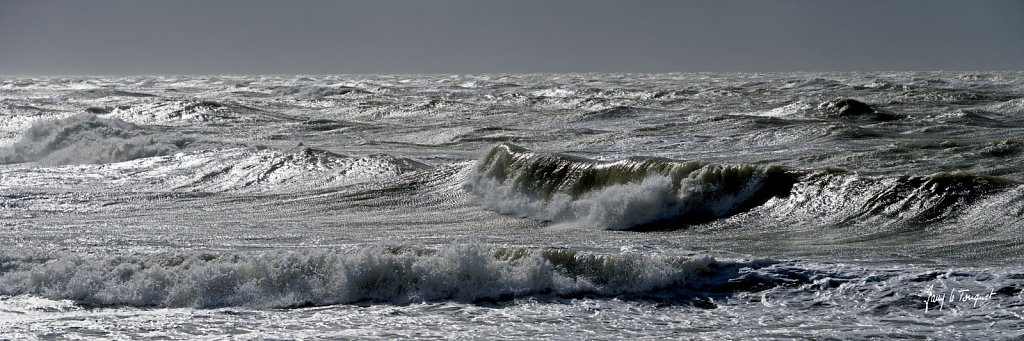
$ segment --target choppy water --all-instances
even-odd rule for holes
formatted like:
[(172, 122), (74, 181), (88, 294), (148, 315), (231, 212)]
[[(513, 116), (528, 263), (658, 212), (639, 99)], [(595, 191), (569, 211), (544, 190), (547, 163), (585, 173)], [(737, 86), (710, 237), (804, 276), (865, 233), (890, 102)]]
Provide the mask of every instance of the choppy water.
[(64, 338), (395, 338), (402, 337), (623, 339), (872, 338), (1014, 338), (1024, 334), (1024, 166), (1024, 73), (1016, 72), (742, 74), (220, 77), (189, 76), (3, 78), (0, 88), (0, 339)]

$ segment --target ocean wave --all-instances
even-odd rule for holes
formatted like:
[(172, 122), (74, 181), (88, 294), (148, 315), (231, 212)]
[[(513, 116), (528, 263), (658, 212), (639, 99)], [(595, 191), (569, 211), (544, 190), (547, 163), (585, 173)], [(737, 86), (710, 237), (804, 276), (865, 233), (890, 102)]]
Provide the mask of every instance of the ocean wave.
[(956, 90), (952, 89), (923, 89), (919, 91), (905, 91), (893, 99), (893, 103), (937, 103), (960, 104), (970, 104), (983, 103), (991, 101), (1006, 100), (1005, 95), (981, 92)]
[(91, 306), (176, 307), (215, 307), (230, 306), (287, 307), (374, 302), (399, 304), (450, 300), (464, 302), (504, 300), (526, 297), (606, 297), (660, 295), (679, 300), (744, 291), (759, 291), (791, 280), (759, 274), (755, 270), (778, 263), (770, 260), (740, 261), (720, 261), (707, 256), (685, 257), (626, 253), (607, 255), (592, 254), (569, 249), (495, 248), (471, 243), (436, 250), (378, 246), (349, 251), (317, 250), (257, 253), (161, 253), (139, 256), (97, 256), (21, 254), (9, 251), (0, 251), (0, 295), (33, 295)]
[(1013, 180), (959, 172), (954, 173), (939, 173), (927, 176), (902, 177), (883, 180), (884, 189), (873, 193), (862, 205), (863, 213), (900, 217), (903, 221), (926, 223), (944, 219), (956, 214), (983, 197), (996, 191), (1018, 185)]
[(829, 88), (831, 89), (847, 87), (848, 85), (838, 80), (816, 77), (812, 78), (785, 81), (783, 88), (787, 89), (794, 88), (800, 89), (803, 88), (811, 88), (815, 89), (824, 88)]
[(902, 118), (902, 116), (882, 110), (880, 110), (865, 103), (854, 99), (844, 99), (846, 98), (822, 102), (817, 108), (827, 117), (832, 118), (841, 118), (859, 120), (882, 121), (890, 121)]
[(1002, 120), (994, 118), (1000, 115), (985, 111), (965, 109), (961, 109), (956, 111), (935, 113), (927, 116), (923, 119), (946, 125), (975, 126), (999, 128), (1013, 127), (1013, 125)]
[(176, 153), (192, 142), (192, 139), (180, 136), (163, 136), (146, 134), (136, 125), (117, 119), (101, 118), (92, 114), (79, 114), (63, 119), (37, 121), (22, 135), (21, 139), (10, 146), (0, 150), (0, 163), (8, 164), (13, 163), (36, 162), (47, 165), (94, 164), (117, 162)]
[(380, 154), (365, 156), (346, 156), (315, 148), (301, 147), (295, 150), (285, 152), (276, 150), (248, 148), (184, 156), (173, 163), (153, 170), (158, 173), (165, 172), (183, 175), (170, 179), (170, 185), (176, 190), (211, 192), (281, 192), (316, 189), (370, 182), (379, 182), (396, 179), (403, 174), (429, 168), (428, 165), (409, 159)]
[(608, 108), (587, 112), (581, 114), (583, 120), (610, 120), (628, 118), (633, 118), (641, 116), (646, 111), (653, 111), (651, 110), (637, 107), (621, 106), (616, 106)]
[(825, 101), (816, 101), (808, 99), (801, 99), (780, 107), (748, 113), (743, 115), (785, 118), (839, 119), (846, 121), (890, 121), (900, 119), (904, 116), (880, 109), (859, 100), (847, 98), (841, 98)]
[(1004, 158), (1020, 154), (1024, 145), (1021, 140), (1013, 139), (1006, 139), (1006, 140), (987, 142), (978, 154), (989, 157), (1000, 157)]
[(540, 220), (611, 229), (654, 228), (650, 224), (670, 220), (678, 225), (692, 224), (733, 215), (761, 204), (775, 196), (785, 196), (795, 180), (779, 167), (752, 165), (719, 165), (699, 162), (637, 157), (615, 162), (602, 162), (564, 155), (536, 153), (511, 144), (500, 144), (490, 149), (477, 163), (466, 184), (468, 190), (483, 198), (483, 205), (494, 210)]
[(72, 92), (75, 96), (87, 99), (100, 99), (110, 97), (156, 97), (157, 95), (147, 93), (126, 91), (109, 88), (95, 88)]
[[(986, 211), (1005, 209), (1007, 215), (989, 219), (1012, 219), (1019, 207), (996, 202), (1015, 202), (1014, 189), (1024, 188), (1022, 181), (1009, 178), (963, 172), (943, 172), (926, 175), (882, 176), (863, 176), (839, 170), (785, 170), (778, 167), (758, 165), (722, 165), (699, 162), (637, 157), (615, 162), (603, 162), (563, 155), (533, 152), (510, 144), (502, 144), (494, 147), (481, 158), (470, 173), (464, 187), (479, 198), (486, 208), (507, 214), (564, 225), (636, 230), (671, 229), (708, 223), (751, 211), (756, 214), (742, 214), (739, 219), (754, 220), (753, 224), (779, 223), (817, 228), (824, 226), (842, 227), (849, 226), (870, 227), (870, 231), (895, 231), (902, 227), (951, 224), (978, 215), (993, 216)], [(1015, 140), (992, 145), (993, 153), (1002, 154), (1016, 152)]]
[(1018, 98), (1010, 100), (996, 104), (989, 105), (986, 109), (1001, 116), (1018, 121), (1020, 116), (1024, 115), (1024, 98)]
[(100, 111), (108, 111), (102, 115), (109, 118), (116, 118), (138, 124), (177, 126), (189, 125), (195, 122), (212, 122), (216, 123), (231, 122), (246, 122), (276, 119), (274, 115), (258, 108), (252, 107), (239, 102), (225, 100), (221, 101), (194, 99), (186, 100), (167, 100), (135, 105), (126, 105)]
[(327, 87), (323, 86), (277, 86), (270, 89), (273, 96), (291, 96), (303, 98), (321, 98), (335, 96), (342, 96), (351, 93), (368, 93), (367, 91), (356, 87), (340, 86)]
[(955, 222), (960, 219), (971, 218), (967, 215), (979, 205), (987, 206), (986, 211), (1006, 209), (1008, 214), (1013, 215), (1011, 207), (997, 203), (1003, 193), (1011, 193), (1014, 188), (1021, 188), (1022, 182), (1012, 179), (961, 172), (938, 173), (924, 176), (868, 177), (836, 172), (814, 172), (800, 178), (786, 199), (772, 202), (761, 209), (776, 221), (791, 224), (805, 224), (840, 227), (845, 226), (869, 227), (873, 230), (891, 231), (895, 228), (921, 226), (940, 223)]

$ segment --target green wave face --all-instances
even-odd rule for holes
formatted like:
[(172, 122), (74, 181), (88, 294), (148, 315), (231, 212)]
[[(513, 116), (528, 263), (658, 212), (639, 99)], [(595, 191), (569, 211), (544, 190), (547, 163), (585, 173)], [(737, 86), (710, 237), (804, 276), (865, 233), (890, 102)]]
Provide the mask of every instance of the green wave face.
[(786, 196), (795, 179), (779, 167), (756, 165), (727, 165), (646, 157), (635, 157), (613, 162), (604, 162), (560, 154), (538, 153), (510, 144), (500, 144), (492, 148), (479, 160), (468, 182), (469, 190), (483, 198), (485, 206), (500, 212), (539, 220), (612, 229), (674, 228), (730, 216), (757, 206), (776, 196)]

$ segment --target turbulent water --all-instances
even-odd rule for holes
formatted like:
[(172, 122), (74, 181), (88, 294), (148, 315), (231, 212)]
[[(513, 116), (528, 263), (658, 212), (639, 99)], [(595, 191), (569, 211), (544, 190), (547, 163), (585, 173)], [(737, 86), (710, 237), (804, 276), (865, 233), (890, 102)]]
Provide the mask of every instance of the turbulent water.
[(67, 338), (372, 338), (748, 339), (753, 338), (1012, 338), (1024, 336), (1024, 72), (921, 72), (883, 73), (399, 76), (170, 76), (1, 78), (0, 88), (0, 339)]

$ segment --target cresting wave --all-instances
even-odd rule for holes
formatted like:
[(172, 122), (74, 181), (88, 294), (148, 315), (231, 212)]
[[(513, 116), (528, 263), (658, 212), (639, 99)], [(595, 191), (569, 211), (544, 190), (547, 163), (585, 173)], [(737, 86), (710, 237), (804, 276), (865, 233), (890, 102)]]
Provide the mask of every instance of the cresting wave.
[(787, 195), (796, 179), (780, 167), (753, 165), (723, 165), (645, 157), (635, 157), (615, 162), (602, 162), (564, 155), (538, 153), (510, 144), (500, 144), (490, 149), (477, 163), (467, 182), (467, 189), (483, 198), (486, 206), (497, 211), (540, 220), (611, 229), (650, 228), (651, 224), (669, 220), (683, 225), (703, 222), (736, 214), (757, 206), (773, 197)]
[(1009, 233), (1023, 211), (1024, 183), (1014, 179), (960, 172), (925, 175), (880, 177), (862, 176), (841, 171), (785, 170), (778, 167), (755, 165), (724, 165), (644, 157), (636, 157), (614, 162), (602, 162), (565, 155), (538, 153), (510, 144), (501, 144), (492, 148), (478, 160), (464, 187), (483, 199), (483, 206), (499, 212), (539, 220), (576, 226), (642, 230), (653, 229), (673, 229), (710, 222), (750, 211), (754, 214), (741, 217), (754, 226), (808, 226), (814, 228), (858, 226), (873, 231), (946, 224), (968, 221), (988, 226), (999, 234)]
[(716, 260), (707, 256), (683, 257), (631, 254), (597, 255), (565, 249), (490, 248), (471, 243), (437, 250), (394, 247), (370, 247), (350, 252), (319, 250), (254, 254), (238, 253), (164, 253), (141, 256), (88, 257), (73, 255), (37, 255), (0, 252), (0, 295), (35, 295), (51, 299), (68, 299), (87, 306), (182, 307), (250, 306), (257, 307), (288, 307), (373, 302), (400, 304), (450, 300), (464, 302), (504, 300), (526, 297), (615, 297), (625, 295), (652, 295), (681, 301), (742, 291), (756, 291), (787, 281), (786, 277), (776, 278), (753, 272), (777, 262), (766, 260), (734, 262)]
[(101, 118), (93, 114), (79, 114), (64, 119), (37, 121), (25, 132), (20, 140), (8, 147), (0, 149), (0, 163), (8, 164), (12, 163), (35, 162), (48, 165), (87, 164), (110, 163), (171, 154), (179, 151), (191, 143), (192, 139), (180, 136), (157, 136), (144, 134), (138, 126), (118, 119)]

